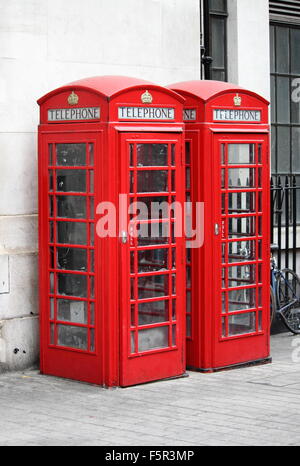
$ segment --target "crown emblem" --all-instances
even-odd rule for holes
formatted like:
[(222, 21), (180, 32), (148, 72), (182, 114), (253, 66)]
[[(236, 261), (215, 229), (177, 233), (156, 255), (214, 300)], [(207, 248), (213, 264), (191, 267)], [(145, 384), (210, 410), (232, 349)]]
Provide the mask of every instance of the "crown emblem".
[(79, 100), (79, 99), (78, 95), (75, 94), (73, 90), (72, 92), (69, 96), (68, 99), (68, 103), (71, 105), (77, 105)]
[(242, 98), (238, 95), (240, 94), (236, 94), (236, 96), (234, 98), (234, 105), (237, 106), (241, 106), (242, 102)]
[(148, 91), (147, 89), (143, 95), (142, 93), (141, 100), (144, 103), (152, 103), (153, 99), (152, 95), (148, 92)]

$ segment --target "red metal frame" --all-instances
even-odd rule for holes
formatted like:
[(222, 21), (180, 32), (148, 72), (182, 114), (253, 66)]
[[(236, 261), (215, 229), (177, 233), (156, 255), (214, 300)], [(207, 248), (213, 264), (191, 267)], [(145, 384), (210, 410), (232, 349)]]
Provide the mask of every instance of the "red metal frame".
[[(194, 111), (192, 120), (186, 121), (186, 141), (191, 142), (192, 202), (203, 202), (205, 211), (204, 220), (204, 245), (199, 249), (192, 249), (190, 253), (191, 257), (192, 279), (191, 332), (187, 339), (187, 366), (192, 369), (208, 372), (242, 364), (269, 360), (270, 353), (269, 330), (269, 179), (270, 171), (269, 150), (268, 102), (252, 92), (227, 83), (211, 81), (192, 81), (167, 86), (180, 94), (186, 99), (185, 109)], [(255, 242), (255, 257), (248, 261), (234, 263), (234, 256), (223, 265), (222, 256), (222, 244), (228, 252), (229, 244), (236, 244), (238, 240)], [(226, 122), (214, 121), (214, 109), (243, 110), (257, 110), (261, 112), (261, 122)], [(239, 163), (228, 165), (228, 144), (254, 144), (256, 157), (251, 164)], [(229, 170), (253, 170), (255, 174), (255, 183), (251, 186), (241, 187), (237, 186), (232, 189), (228, 186)], [(244, 212), (230, 211), (229, 200), (240, 203), (243, 195), (243, 203), (248, 195), (247, 206)], [(252, 217), (256, 221), (252, 236), (242, 233), (242, 229)], [(254, 327), (245, 328), (246, 316), (252, 313), (256, 317)], [(247, 303), (249, 290), (255, 290), (255, 303), (252, 310), (252, 302)], [(229, 234), (229, 225), (237, 230), (238, 234), (236, 239)], [(251, 205), (255, 196), (256, 204), (261, 194), (259, 211)], [(244, 274), (253, 273), (254, 268), (256, 273), (255, 278), (251, 274), (247, 284)], [(222, 170), (224, 171), (226, 183), (222, 188)], [(222, 161), (221, 150), (225, 147), (225, 157)], [(260, 146), (262, 159), (258, 160), (258, 150)], [(222, 309), (222, 297), (225, 297), (225, 309)], [(257, 185), (258, 173), (261, 179), (261, 186)], [(242, 286), (239, 286), (239, 276), (243, 277)], [(261, 257), (258, 256), (258, 244), (261, 248)], [(243, 327), (238, 325), (238, 319), (242, 320)], [(233, 278), (229, 281), (229, 270)], [(229, 328), (229, 321), (234, 324)], [(225, 211), (221, 212), (224, 203)]]
[[(185, 372), (185, 332), (184, 311), (185, 289), (185, 247), (183, 238), (177, 238), (175, 243), (141, 248), (131, 242), (123, 244), (119, 237), (123, 226), (119, 226), (115, 237), (100, 238), (96, 234), (95, 228), (99, 218), (97, 207), (101, 201), (111, 202), (119, 215), (119, 194), (127, 194), (130, 200), (129, 185), (129, 171), (140, 172), (142, 168), (129, 166), (129, 147), (147, 143), (168, 145), (168, 175), (169, 189), (172, 181), (172, 174), (176, 175), (176, 192), (168, 191), (168, 202), (175, 196), (178, 202), (183, 203), (184, 193), (183, 98), (171, 91), (145, 81), (130, 78), (109, 76), (82, 80), (54, 90), (39, 100), (41, 108), (41, 123), (39, 127), (39, 252), (41, 345), (41, 373), (49, 374), (107, 386), (126, 386), (181, 375)], [(172, 276), (176, 275), (176, 293), (162, 298), (169, 299), (168, 321), (147, 325), (141, 329), (168, 327), (168, 347), (134, 354), (130, 354), (130, 334), (133, 330), (130, 325), (130, 277), (135, 277), (137, 294), (137, 277), (144, 277), (150, 274), (138, 274), (136, 253), (134, 274), (130, 275), (130, 251), (164, 249), (176, 249), (176, 270), (171, 269), (171, 255), (169, 255), (168, 271), (151, 273), (154, 278), (167, 274), (170, 288)], [(54, 150), (60, 144), (85, 144), (86, 164), (57, 165), (56, 155), (49, 163), (48, 153), (50, 147)], [(156, 108), (169, 107), (175, 115), (169, 121), (146, 119), (119, 119), (118, 107), (127, 106)], [(48, 120), (48, 109), (87, 108), (100, 107), (100, 115), (98, 120), (54, 122)], [(87, 227), (87, 244), (77, 238), (64, 245), (57, 233), (57, 225), (76, 232), (76, 226)], [(75, 286), (88, 283), (79, 297), (71, 280), (77, 280)], [(141, 103), (141, 97), (147, 90), (154, 102)], [(176, 297), (177, 311), (176, 321), (171, 319), (172, 304)], [(151, 299), (138, 300), (140, 302), (159, 302), (163, 299), (159, 296)], [(159, 172), (163, 167), (146, 167), (147, 172)], [(171, 150), (174, 146), (177, 164), (172, 165)], [(76, 207), (74, 212), (66, 210), (63, 203), (71, 204)], [(81, 187), (74, 189), (70, 180), (75, 177)], [(90, 144), (94, 145), (93, 162), (89, 157)], [(68, 100), (71, 93), (76, 93), (77, 103)], [(176, 327), (176, 346), (172, 338), (172, 332)], [(54, 287), (50, 289), (50, 275), (53, 279)], [(70, 309), (73, 302), (74, 313), (64, 311)], [(153, 195), (145, 192), (138, 197)], [(50, 237), (50, 224), (54, 235)], [(135, 327), (136, 339), (139, 329)], [(70, 257), (76, 258), (74, 263)]]

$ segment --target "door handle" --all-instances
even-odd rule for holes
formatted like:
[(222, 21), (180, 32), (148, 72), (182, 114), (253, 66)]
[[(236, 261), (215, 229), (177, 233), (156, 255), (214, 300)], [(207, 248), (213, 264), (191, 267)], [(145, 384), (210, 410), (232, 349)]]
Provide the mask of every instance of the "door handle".
[(126, 231), (121, 231), (121, 235), (120, 235), (122, 243), (125, 244), (127, 244), (128, 238), (128, 236)]
[(218, 236), (219, 236), (220, 232), (220, 229), (219, 224), (216, 223), (215, 226), (215, 235)]

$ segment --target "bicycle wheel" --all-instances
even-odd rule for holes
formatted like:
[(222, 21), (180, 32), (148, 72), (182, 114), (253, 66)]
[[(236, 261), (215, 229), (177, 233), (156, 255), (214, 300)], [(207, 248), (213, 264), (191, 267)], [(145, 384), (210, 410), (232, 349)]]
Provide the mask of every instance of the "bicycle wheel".
[(276, 312), (276, 300), (274, 292), (272, 286), (270, 286), (270, 328), (271, 328)]
[(279, 309), (278, 311), (281, 318), (286, 327), (294, 334), (300, 334), (300, 282), (299, 278), (295, 272), (289, 269), (284, 269), (278, 274), (277, 281), (277, 298)]

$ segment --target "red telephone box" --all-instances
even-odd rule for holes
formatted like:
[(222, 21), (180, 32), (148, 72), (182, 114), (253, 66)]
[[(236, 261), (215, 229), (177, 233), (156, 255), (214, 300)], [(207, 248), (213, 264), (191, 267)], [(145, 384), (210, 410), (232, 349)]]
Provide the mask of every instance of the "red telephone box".
[(192, 200), (195, 223), (195, 203), (203, 202), (204, 214), (204, 244), (188, 249), (187, 278), (187, 366), (192, 369), (208, 372), (231, 366), (270, 361), (269, 324), (269, 278), (270, 274), (269, 253), (269, 180), (270, 176), (269, 147), (268, 102), (260, 96), (231, 84), (213, 81), (190, 81), (167, 86), (185, 97), (184, 116), (186, 127), (187, 200)]
[[(174, 234), (177, 212), (184, 202), (184, 185), (183, 98), (172, 91), (138, 79), (123, 77), (106, 76), (84, 79), (56, 89), (40, 99), (39, 154), (39, 217), (41, 356), (41, 373), (89, 382), (105, 386), (126, 386), (183, 375), (185, 371), (185, 323), (184, 314), (185, 292), (185, 245), (184, 236), (178, 237)], [(146, 209), (161, 203), (167, 205), (167, 209), (150, 212)]]

